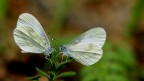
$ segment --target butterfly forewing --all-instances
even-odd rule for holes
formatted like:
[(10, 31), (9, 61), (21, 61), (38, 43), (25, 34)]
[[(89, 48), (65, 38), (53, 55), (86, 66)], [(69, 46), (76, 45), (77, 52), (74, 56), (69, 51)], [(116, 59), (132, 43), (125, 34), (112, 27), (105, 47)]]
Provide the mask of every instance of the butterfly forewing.
[(48, 49), (50, 49), (50, 43), (42, 27), (35, 17), (34, 17), (31, 15), (27, 13), (23, 13), (25, 14), (20, 15), (18, 20), (16, 30), (15, 28), (13, 35), (14, 33), (14, 38), (19, 47), (22, 49), (22, 52), (26, 52), (39, 53), (43, 53)]
[(89, 30), (84, 33), (78, 37), (68, 44), (68, 48), (74, 51), (89, 51), (97, 53), (97, 49), (101, 49), (104, 43), (106, 38), (106, 34), (103, 28), (93, 28)]
[(50, 43), (41, 25), (35, 17), (30, 14), (26, 13), (24, 13), (20, 15), (18, 19), (17, 26), (18, 27), (22, 27), (26, 26), (31, 27), (34, 31), (38, 33), (38, 35), (42, 37), (46, 40), (47, 44), (51, 44)]

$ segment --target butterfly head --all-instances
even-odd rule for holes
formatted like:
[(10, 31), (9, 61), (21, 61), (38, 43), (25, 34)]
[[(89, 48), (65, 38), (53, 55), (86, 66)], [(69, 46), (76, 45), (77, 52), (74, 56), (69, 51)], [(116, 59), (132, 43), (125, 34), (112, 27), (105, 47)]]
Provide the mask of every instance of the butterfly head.
[(44, 53), (46, 55), (48, 55), (52, 53), (55, 49), (52, 47), (51, 48), (46, 50)]
[(60, 45), (60, 50), (63, 54), (67, 56), (67, 55), (69, 51), (66, 45)]

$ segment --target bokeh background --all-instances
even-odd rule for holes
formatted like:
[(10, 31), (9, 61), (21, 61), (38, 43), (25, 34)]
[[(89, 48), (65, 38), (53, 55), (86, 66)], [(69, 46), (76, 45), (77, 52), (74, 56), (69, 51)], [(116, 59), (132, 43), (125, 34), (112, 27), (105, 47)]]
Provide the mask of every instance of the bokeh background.
[[(19, 48), (14, 41), (13, 34), (13, 30), (15, 29), (18, 16), (22, 13), (30, 13), (36, 17), (39, 20), (46, 32), (49, 37), (57, 40), (53, 41), (52, 40), (52, 44), (56, 46), (60, 45), (67, 44), (76, 37), (87, 30), (93, 27), (102, 27), (106, 30), (107, 34), (107, 38), (106, 43), (103, 48), (104, 52), (103, 56), (100, 61), (95, 64), (91, 66), (84, 66), (74, 61), (67, 66), (63, 71), (73, 71), (77, 72), (77, 76), (66, 78), (62, 78), (56, 81), (144, 81), (144, 0), (0, 0), (0, 81), (28, 81), (26, 77), (37, 75), (35, 68), (36, 66), (46, 71), (49, 65), (46, 61), (43, 54), (22, 54)], [(47, 78), (41, 77), (38, 81), (47, 81)]]

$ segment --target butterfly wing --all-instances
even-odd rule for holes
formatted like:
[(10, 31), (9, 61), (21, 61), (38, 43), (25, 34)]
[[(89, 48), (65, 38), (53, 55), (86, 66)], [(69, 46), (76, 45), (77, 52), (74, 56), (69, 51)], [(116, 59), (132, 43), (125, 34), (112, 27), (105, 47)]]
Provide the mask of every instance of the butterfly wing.
[(38, 33), (39, 36), (44, 37), (48, 45), (49, 44), (50, 46), (50, 43), (45, 32), (42, 27), (38, 20), (33, 16), (32, 15), (27, 13), (24, 13), (20, 15), (18, 19), (17, 26), (18, 27), (22, 27), (26, 26), (31, 27), (34, 31)]
[(78, 51), (73, 51), (69, 52), (69, 55), (73, 58), (80, 63), (84, 65), (87, 65), (88, 66), (93, 64), (97, 62), (102, 56), (102, 51), (100, 48), (98, 51), (99, 53), (86, 52)]
[(104, 29), (99, 27), (100, 28), (93, 28), (87, 31), (72, 41), (68, 44), (69, 47), (74, 46), (80, 44), (87, 43), (91, 43), (92, 44), (97, 45), (98, 48), (102, 48), (103, 45), (105, 41), (106, 37), (106, 33)]
[(35, 17), (34, 17), (31, 15), (27, 13), (23, 13), (25, 14), (20, 15), (17, 23), (17, 26), (13, 33), (14, 34), (14, 38), (19, 47), (24, 51), (21, 52), (28, 52), (37, 53), (41, 53), (45, 52), (49, 47), (50, 49), (50, 43), (42, 27)]
[(67, 45), (67, 49), (71, 52), (68, 55), (74, 58), (75, 59), (79, 62), (85, 65), (89, 65), (93, 64), (99, 60), (101, 58), (102, 54), (102, 49), (101, 49), (105, 41), (106, 37), (106, 33), (104, 29), (102, 28), (93, 28), (89, 30), (78, 37)]

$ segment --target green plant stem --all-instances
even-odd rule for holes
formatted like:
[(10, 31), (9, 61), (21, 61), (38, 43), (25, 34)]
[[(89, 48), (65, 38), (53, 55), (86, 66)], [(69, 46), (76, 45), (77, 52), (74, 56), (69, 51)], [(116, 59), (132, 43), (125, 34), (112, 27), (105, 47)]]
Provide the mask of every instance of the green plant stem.
[(67, 61), (67, 59), (59, 63), (58, 61), (58, 57), (57, 57), (59, 53), (56, 52), (56, 53), (51, 54), (50, 59), (49, 60), (51, 64), (50, 67), (49, 74), (49, 78), (48, 76), (49, 81), (53, 81), (57, 78), (60, 73), (61, 75), (60, 70), (61, 70), (65, 67), (68, 65), (66, 64), (68, 64), (73, 60), (70, 58), (69, 57)]
[(56, 56), (57, 56), (58, 53), (55, 53), (51, 55), (49, 60), (51, 64), (49, 74), (49, 81), (54, 81), (56, 73), (55, 68), (56, 70), (56, 65), (58, 60)]

